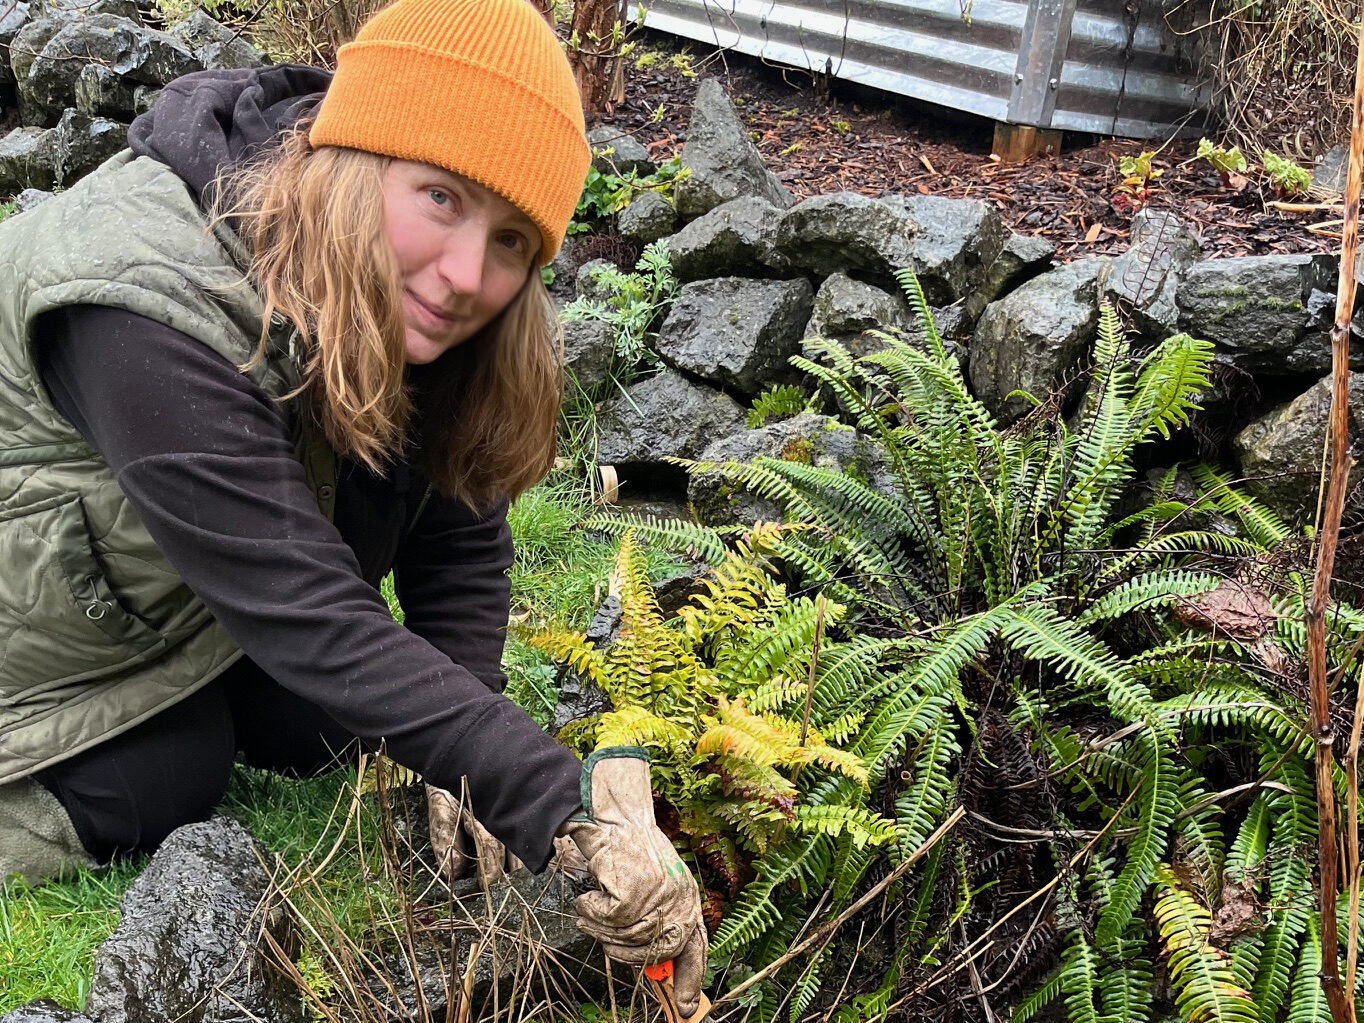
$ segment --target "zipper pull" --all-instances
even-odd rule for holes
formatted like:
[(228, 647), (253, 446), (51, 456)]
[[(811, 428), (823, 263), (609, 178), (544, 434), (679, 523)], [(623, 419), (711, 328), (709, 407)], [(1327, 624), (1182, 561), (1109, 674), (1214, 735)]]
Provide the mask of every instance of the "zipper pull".
[(84, 608), (86, 617), (93, 621), (97, 621), (103, 618), (112, 607), (111, 602), (100, 600), (94, 578), (90, 576), (85, 580), (94, 599)]

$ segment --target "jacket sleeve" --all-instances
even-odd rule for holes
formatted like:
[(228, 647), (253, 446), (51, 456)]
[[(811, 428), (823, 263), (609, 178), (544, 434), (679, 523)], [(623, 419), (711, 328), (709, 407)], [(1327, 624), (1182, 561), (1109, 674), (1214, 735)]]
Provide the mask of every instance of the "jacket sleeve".
[(513, 551), (505, 500), (480, 515), (458, 501), (433, 492), (400, 548), (394, 568), (396, 589), (408, 628), (469, 671), (493, 692), (503, 692), (507, 680), (500, 667), (508, 619)]
[(552, 852), (553, 831), (580, 805), (578, 759), (548, 737), (525, 713), (431, 643), (393, 621), (379, 593), (362, 579), (354, 554), (315, 505), (278, 406), (250, 380), (209, 348), (154, 321), (108, 307), (72, 307), (47, 314), (38, 327), (41, 376), (54, 402), (106, 461), (161, 552), (247, 655), (282, 685), (324, 709), (344, 727), (371, 744), (386, 743), (389, 754), (439, 787), (456, 789), (466, 775), (483, 824), (533, 869), (541, 870)]

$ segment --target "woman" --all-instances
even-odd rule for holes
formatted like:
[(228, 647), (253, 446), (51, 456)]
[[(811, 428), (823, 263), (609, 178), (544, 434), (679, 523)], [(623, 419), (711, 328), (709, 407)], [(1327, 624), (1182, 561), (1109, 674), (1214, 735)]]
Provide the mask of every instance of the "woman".
[[(296, 66), (190, 75), (172, 84), (130, 131), (130, 148), (66, 192), (0, 227), (0, 550), (0, 874), (38, 876), (156, 846), (174, 827), (206, 817), (221, 797), (234, 755), (279, 771), (314, 772), (356, 740), (387, 751), (443, 791), (465, 780), (483, 826), (535, 871), (545, 868), (557, 834), (573, 838), (602, 889), (579, 900), (580, 926), (632, 964), (678, 957), (678, 1008), (688, 1015), (698, 1002), (705, 943), (695, 885), (653, 819), (646, 764), (637, 750), (604, 751), (582, 765), (499, 693), (510, 558), (506, 503), (543, 476), (552, 459), (561, 376), (550, 307), (538, 271), (558, 250), (590, 160), (575, 84), (553, 33), (526, 0), (400, 0), (377, 14), (339, 54), (336, 76)], [(376, 584), (392, 568), (407, 625), (393, 623)]]

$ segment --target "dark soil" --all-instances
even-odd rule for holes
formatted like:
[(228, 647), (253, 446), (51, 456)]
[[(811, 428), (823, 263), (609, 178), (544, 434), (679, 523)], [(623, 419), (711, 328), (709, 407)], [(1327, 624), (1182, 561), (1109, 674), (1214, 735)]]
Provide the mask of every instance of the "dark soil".
[[(1294, 200), (1312, 209), (1292, 213), (1269, 205), (1279, 198), (1253, 178), (1237, 191), (1226, 187), (1206, 161), (1193, 159), (1198, 140), (1138, 141), (1066, 133), (1059, 157), (1040, 156), (1009, 166), (991, 158), (993, 122), (869, 89), (760, 62), (737, 53), (697, 49), (682, 60), (693, 76), (672, 63), (672, 56), (688, 49), (669, 37), (645, 32), (642, 51), (661, 55), (647, 68), (627, 67), (625, 102), (591, 123), (612, 125), (638, 137), (661, 162), (683, 146), (694, 92), (702, 77), (720, 77), (757, 140), (757, 146), (768, 165), (797, 199), (848, 189), (871, 196), (913, 192), (988, 200), (1018, 232), (1045, 236), (1056, 243), (1060, 260), (1125, 251), (1133, 205), (1115, 190), (1123, 183), (1118, 160), (1150, 148), (1158, 151), (1152, 167), (1165, 173), (1152, 183), (1149, 206), (1175, 208), (1197, 234), (1205, 257), (1291, 252), (1326, 252), (1338, 249), (1338, 209), (1310, 200)], [(650, 122), (661, 103), (663, 117)]]

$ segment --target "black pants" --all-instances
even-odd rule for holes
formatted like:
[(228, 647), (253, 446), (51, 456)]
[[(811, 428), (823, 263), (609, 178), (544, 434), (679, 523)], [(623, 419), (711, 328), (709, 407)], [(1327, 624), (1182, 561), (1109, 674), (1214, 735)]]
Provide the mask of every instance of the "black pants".
[(223, 797), (236, 753), (253, 766), (293, 775), (317, 774), (338, 765), (355, 750), (355, 738), (321, 710), (280, 686), (244, 657), (214, 682), (136, 727), (34, 776), (64, 805), (84, 846), (101, 864), (120, 854), (153, 851), (170, 832), (185, 824), (206, 820)]

